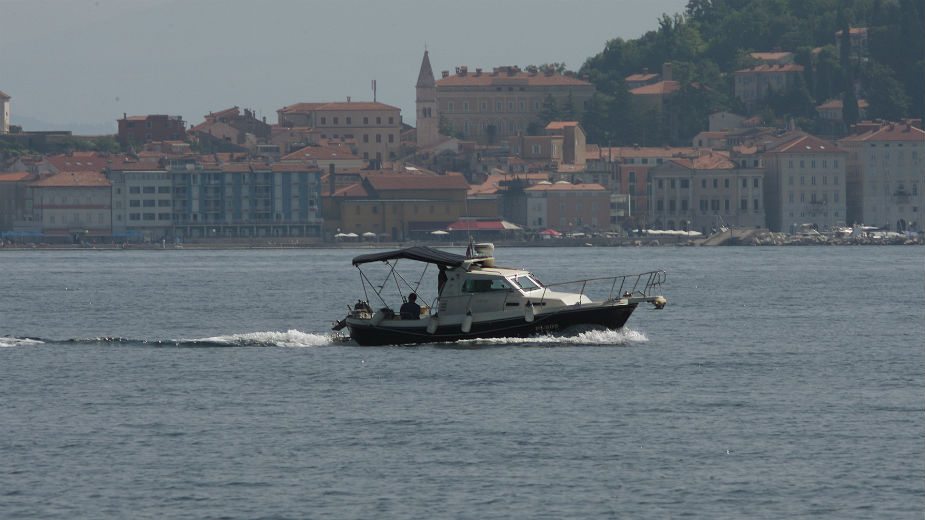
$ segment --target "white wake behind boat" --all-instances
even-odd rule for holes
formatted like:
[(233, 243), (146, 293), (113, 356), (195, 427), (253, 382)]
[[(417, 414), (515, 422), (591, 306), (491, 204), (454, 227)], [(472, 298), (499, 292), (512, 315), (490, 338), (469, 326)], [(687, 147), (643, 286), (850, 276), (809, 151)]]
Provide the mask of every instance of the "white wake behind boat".
[[(495, 266), (493, 244), (476, 244), (472, 254), (463, 256), (427, 247), (415, 247), (358, 256), (351, 261), (360, 271), (367, 299), (358, 301), (335, 326), (333, 330), (349, 329), (350, 337), (360, 345), (414, 344), (503, 337), (524, 337), (558, 332), (576, 325), (620, 329), (640, 303), (651, 303), (658, 309), (663, 308), (668, 301), (657, 293), (667, 274), (661, 270), (632, 275), (587, 279), (544, 286), (530, 271)], [(418, 289), (394, 271), (399, 259), (423, 263), (425, 271), (430, 264), (438, 267), (438, 295), (431, 307), (422, 307), (417, 316), (405, 314), (404, 318), (382, 298), (382, 285), (374, 285), (360, 267), (375, 262), (385, 262), (390, 270), (387, 278), (404, 281), (410, 294)], [(373, 312), (368, 287), (384, 306)], [(596, 301), (589, 296), (592, 285), (607, 294)], [(565, 286), (580, 288), (577, 293), (564, 290)]]

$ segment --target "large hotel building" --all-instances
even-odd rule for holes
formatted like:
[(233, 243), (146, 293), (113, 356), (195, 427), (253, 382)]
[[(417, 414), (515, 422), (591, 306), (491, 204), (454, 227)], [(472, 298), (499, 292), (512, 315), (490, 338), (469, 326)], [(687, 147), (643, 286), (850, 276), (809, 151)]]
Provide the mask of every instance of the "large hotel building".
[[(570, 104), (580, 117), (594, 92), (593, 85), (571, 73), (561, 74), (552, 70), (529, 69), (523, 70), (516, 66), (496, 67), (489, 71), (477, 67), (473, 72), (465, 66), (459, 66), (453, 74), (444, 70), (434, 84), (437, 115), (446, 132), (485, 144), (506, 141), (509, 137), (527, 134), (531, 123), (546, 123), (538, 120), (547, 98), (552, 97), (560, 109)], [(430, 82), (424, 76), (431, 74), (429, 59), (425, 55), (418, 81), (418, 103), (427, 101), (427, 90)]]

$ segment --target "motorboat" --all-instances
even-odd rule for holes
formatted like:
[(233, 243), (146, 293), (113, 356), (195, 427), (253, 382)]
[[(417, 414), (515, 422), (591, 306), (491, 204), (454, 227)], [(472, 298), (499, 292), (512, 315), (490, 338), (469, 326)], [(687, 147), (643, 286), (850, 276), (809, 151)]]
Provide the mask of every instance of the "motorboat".
[[(347, 315), (335, 323), (334, 330), (348, 329), (350, 338), (361, 346), (417, 344), (504, 337), (528, 337), (534, 335), (559, 333), (571, 328), (582, 326), (620, 330), (640, 303), (650, 303), (659, 310), (668, 303), (664, 296), (657, 294), (668, 275), (661, 270), (632, 275), (585, 279), (553, 284), (544, 284), (528, 270), (496, 266), (493, 244), (471, 244), (464, 255), (421, 246), (361, 255), (353, 258), (352, 263), (360, 272), (365, 298), (348, 307)], [(437, 268), (437, 295), (429, 305), (412, 305), (413, 313), (399, 312), (387, 303), (384, 289), (393, 285), (402, 293), (401, 300), (406, 303), (410, 294), (418, 291), (430, 265)], [(411, 261), (423, 264), (424, 270), (416, 284), (413, 276), (410, 281), (396, 269), (399, 261)], [(378, 261), (384, 263), (388, 272), (383, 283), (373, 283), (362, 268)], [(372, 297), (378, 298), (374, 312)]]

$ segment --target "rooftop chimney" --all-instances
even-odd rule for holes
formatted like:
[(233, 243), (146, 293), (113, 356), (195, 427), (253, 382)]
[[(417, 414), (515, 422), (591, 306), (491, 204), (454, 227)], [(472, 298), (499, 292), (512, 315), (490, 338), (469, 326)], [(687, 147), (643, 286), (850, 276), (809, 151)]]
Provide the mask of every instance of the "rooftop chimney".
[(351, 101), (351, 97), (349, 96), (347, 96), (347, 103), (350, 103)]
[(443, 70), (445, 71), (441, 71), (441, 74), (442, 78), (447, 78), (449, 75), (449, 71), (447, 70)]

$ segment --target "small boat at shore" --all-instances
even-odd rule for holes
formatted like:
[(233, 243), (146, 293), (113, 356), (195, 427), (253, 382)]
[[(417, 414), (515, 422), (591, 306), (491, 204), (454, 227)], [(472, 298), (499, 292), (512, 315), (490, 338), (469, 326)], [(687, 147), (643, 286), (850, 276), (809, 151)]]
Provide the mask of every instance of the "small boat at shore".
[[(585, 279), (555, 284), (543, 284), (530, 271), (495, 266), (493, 244), (476, 244), (469, 247), (465, 256), (427, 247), (415, 247), (356, 256), (351, 262), (360, 272), (366, 299), (360, 299), (335, 326), (334, 330), (348, 329), (351, 340), (363, 346), (415, 344), (506, 337), (525, 337), (559, 332), (572, 327), (584, 326), (620, 329), (640, 303), (650, 303), (659, 310), (667, 304), (665, 297), (657, 293), (667, 274), (661, 270), (632, 275)], [(404, 287), (402, 308), (397, 312), (383, 298), (384, 284), (373, 284), (361, 267), (374, 262), (384, 262), (389, 270), (386, 281), (394, 280), (398, 288)], [(430, 265), (437, 266), (437, 296), (431, 305), (418, 306), (415, 295)], [(424, 264), (424, 271), (416, 284), (408, 281), (395, 270), (400, 259)], [(373, 312), (370, 291), (384, 305)], [(595, 301), (590, 296), (592, 285), (605, 294)], [(563, 290), (567, 287), (580, 287), (578, 292)]]

